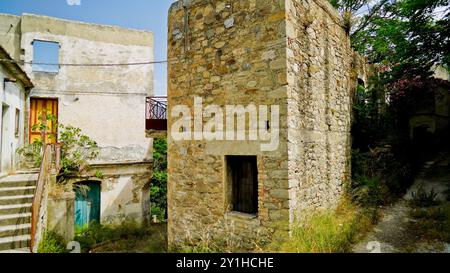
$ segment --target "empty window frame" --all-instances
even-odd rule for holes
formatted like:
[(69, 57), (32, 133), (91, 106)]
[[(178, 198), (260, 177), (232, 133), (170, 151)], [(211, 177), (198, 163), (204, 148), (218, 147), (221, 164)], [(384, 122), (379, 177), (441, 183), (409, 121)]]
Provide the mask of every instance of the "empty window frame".
[(20, 133), (20, 110), (16, 108), (15, 117), (15, 137), (18, 138)]
[(233, 211), (250, 214), (258, 214), (258, 189), (257, 156), (227, 156), (226, 158), (228, 182), (229, 184), (229, 194), (231, 210)]
[(34, 72), (38, 72), (57, 73), (59, 72), (59, 43), (55, 42), (44, 41), (34, 40), (33, 43), (33, 65), (32, 67)]

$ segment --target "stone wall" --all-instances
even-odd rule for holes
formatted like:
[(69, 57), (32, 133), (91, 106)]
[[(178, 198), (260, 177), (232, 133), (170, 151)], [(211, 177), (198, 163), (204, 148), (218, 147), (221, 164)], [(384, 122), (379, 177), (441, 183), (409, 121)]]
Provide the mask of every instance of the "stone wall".
[[(285, 74), (286, 68), (286, 40), (283, 1), (241, 1), (191, 1), (188, 10), (189, 24), (185, 25), (186, 14), (181, 2), (174, 3), (169, 13), (169, 113), (174, 105), (184, 104), (192, 107), (194, 97), (202, 97), (205, 104), (230, 105), (247, 105), (251, 103), (258, 105), (280, 105), (280, 121), (282, 129), (287, 127), (286, 102), (287, 91)], [(287, 160), (286, 131), (281, 131), (279, 150), (269, 153), (260, 151), (260, 143), (256, 141), (190, 141), (175, 142), (171, 137), (170, 128), (176, 119), (169, 117), (169, 145), (168, 160), (169, 183), (168, 187), (169, 233), (169, 243), (178, 243), (187, 239), (210, 238), (234, 238), (243, 245), (249, 245), (264, 234), (273, 234), (274, 221), (288, 221)], [(256, 155), (258, 164), (259, 198), (259, 213), (257, 217), (230, 212), (225, 183), (226, 166), (224, 160), (224, 155)]]
[[(194, 0), (174, 2), (169, 12), (169, 113), (177, 105), (187, 105), (192, 109), (194, 97), (202, 97), (205, 104), (230, 105), (280, 105), (280, 142), (277, 150), (270, 152), (261, 152), (258, 141), (175, 141), (171, 134), (171, 127), (178, 118), (169, 116), (169, 184), (168, 188), (169, 218), (169, 244), (175, 244), (188, 241), (194, 243), (198, 240), (227, 238), (227, 243), (233, 238), (240, 242), (233, 245), (234, 249), (244, 248), (264, 240), (273, 240), (288, 234), (290, 223), (301, 217), (303, 211), (318, 208), (331, 208), (336, 206), (342, 193), (344, 183), (350, 176), (350, 127), (352, 103), (351, 97), (354, 87), (355, 75), (352, 71), (353, 52), (339, 16), (327, 2), (322, 0), (279, 0), (217, 1)], [(258, 181), (258, 215), (249, 215), (229, 211), (229, 188), (226, 170), (226, 155), (257, 155)]]
[(350, 134), (353, 90), (352, 65), (353, 55), (348, 37), (342, 27), (343, 23), (337, 12), (324, 1), (289, 0), (286, 7), (287, 17), (287, 58), (288, 98), (289, 118), (288, 135), (290, 214), (291, 221), (303, 217), (302, 212), (311, 208), (328, 207), (332, 208), (339, 202), (343, 187), (343, 183), (349, 179), (350, 169), (351, 138)]

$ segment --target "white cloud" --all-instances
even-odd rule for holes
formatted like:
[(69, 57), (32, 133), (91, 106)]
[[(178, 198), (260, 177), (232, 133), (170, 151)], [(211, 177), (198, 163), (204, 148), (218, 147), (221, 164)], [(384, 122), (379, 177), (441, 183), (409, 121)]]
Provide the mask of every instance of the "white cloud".
[(72, 6), (77, 5), (77, 6), (81, 5), (81, 0), (66, 0), (68, 5)]

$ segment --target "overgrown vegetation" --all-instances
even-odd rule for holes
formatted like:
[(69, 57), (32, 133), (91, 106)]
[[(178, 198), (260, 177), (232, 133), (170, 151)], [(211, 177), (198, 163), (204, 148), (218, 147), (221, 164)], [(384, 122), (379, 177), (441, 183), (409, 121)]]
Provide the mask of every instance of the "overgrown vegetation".
[(416, 236), (430, 241), (434, 241), (450, 243), (450, 203), (447, 202), (442, 204), (429, 207), (415, 207), (412, 211), (410, 215), (413, 219), (410, 223), (410, 229), (414, 232)]
[(39, 243), (37, 251), (39, 253), (67, 253), (68, 251), (66, 248), (66, 243), (63, 237), (56, 233), (51, 231), (46, 231), (43, 236)]
[(269, 250), (280, 252), (309, 253), (342, 253), (351, 251), (352, 246), (364, 233), (370, 229), (378, 217), (376, 210), (366, 210), (354, 205), (349, 201), (345, 200), (340, 205), (336, 211), (317, 211), (303, 220), (293, 227), (292, 235), (281, 243), (273, 243), (269, 246)]
[(128, 221), (130, 222), (125, 222), (120, 225), (104, 225), (94, 222), (85, 227), (76, 230), (76, 235), (74, 240), (80, 243), (82, 252), (142, 252), (165, 252), (166, 248), (165, 236), (166, 237), (165, 225), (161, 225), (143, 226), (135, 222)]
[(409, 222), (409, 229), (413, 232), (416, 237), (429, 241), (450, 243), (450, 196), (446, 196), (446, 200), (442, 201), (437, 198), (438, 196), (434, 189), (427, 191), (421, 186), (419, 186), (416, 192), (412, 192), (412, 198), (409, 203), (412, 208), (410, 216), (413, 220)]
[(421, 207), (423, 208), (436, 206), (440, 204), (442, 203), (436, 199), (438, 195), (433, 188), (429, 191), (426, 191), (423, 187), (422, 183), (418, 188), (417, 191), (412, 192), (412, 198), (409, 203), (411, 206), (416, 207)]
[(150, 193), (151, 203), (151, 211), (152, 215), (156, 215), (159, 221), (164, 221), (167, 217), (167, 139), (154, 139), (153, 150), (153, 173), (151, 183)]
[[(32, 131), (44, 133), (52, 128), (48, 125), (52, 124), (58, 128), (58, 140), (61, 145), (61, 156), (60, 160), (61, 168), (57, 178), (57, 185), (54, 186), (55, 191), (63, 193), (72, 191), (72, 185), (68, 184), (69, 178), (85, 172), (88, 167), (88, 161), (94, 159), (98, 156), (99, 150), (97, 143), (88, 136), (82, 133), (81, 129), (71, 126), (66, 126), (62, 124), (58, 124), (55, 116), (43, 112), (38, 117), (38, 123), (32, 127)], [(17, 150), (17, 152), (23, 159), (23, 161), (33, 163), (32, 167), (38, 168), (41, 164), (43, 152), (43, 143), (42, 139), (38, 139), (29, 145), (25, 145)], [(49, 136), (48, 141), (56, 141)]]

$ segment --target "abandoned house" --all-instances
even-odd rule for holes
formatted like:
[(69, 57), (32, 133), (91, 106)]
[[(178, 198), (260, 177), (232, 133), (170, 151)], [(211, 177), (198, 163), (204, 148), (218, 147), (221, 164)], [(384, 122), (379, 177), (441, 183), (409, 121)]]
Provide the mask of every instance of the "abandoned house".
[[(350, 174), (350, 132), (352, 101), (358, 75), (352, 68), (355, 56), (341, 18), (326, 0), (273, 0), (224, 1), (191, 0), (174, 2), (169, 11), (168, 72), (168, 113), (174, 112), (177, 105), (185, 105), (192, 109), (196, 98), (202, 98), (203, 104), (228, 105), (279, 105), (279, 147), (272, 151), (261, 151), (261, 141), (248, 139), (237, 141), (218, 139), (208, 140), (174, 139), (172, 127), (179, 123), (179, 117), (169, 114), (168, 121), (168, 244), (193, 243), (202, 239), (233, 242), (233, 249), (244, 249), (260, 241), (275, 240), (288, 234), (291, 225), (315, 208), (332, 208), (337, 205)], [(266, 131), (273, 129), (268, 118)]]
[[(19, 147), (23, 145), (24, 137), (25, 105), (25, 101), (33, 85), (25, 72), (16, 64), (8, 62), (1, 62), (0, 78), (1, 92), (0, 96), (2, 117), (0, 121), (1, 125), (0, 145), (0, 172), (2, 176), (15, 171), (16, 161), (15, 150)], [(0, 59), (7, 60), (12, 60), (9, 54), (0, 46)]]
[[(29, 206), (32, 202), (37, 176), (32, 170), (24, 174), (14, 172), (14, 150), (23, 143), (31, 143), (37, 139), (42, 139), (42, 132), (31, 129), (39, 122), (39, 117), (44, 111), (55, 116), (58, 122), (48, 123), (51, 128), (45, 132), (45, 143), (58, 143), (58, 131), (55, 123), (77, 127), (99, 144), (99, 156), (90, 163), (90, 168), (78, 177), (73, 177), (73, 182), (89, 186), (89, 194), (77, 195), (71, 203), (61, 207), (66, 213), (58, 214), (54, 217), (72, 218), (79, 227), (94, 221), (105, 223), (117, 223), (129, 218), (141, 222), (147, 220), (149, 211), (149, 184), (151, 176), (152, 141), (141, 134), (144, 127), (145, 97), (153, 95), (153, 65), (134, 63), (153, 62), (153, 34), (149, 32), (66, 20), (30, 14), (19, 16), (0, 14), (0, 44), (11, 57), (20, 63), (24, 73), (15, 64), (7, 66), (20, 75), (15, 83), (8, 82), (9, 76), (3, 76), (5, 89), (2, 93), (4, 120), (8, 119), (5, 136), (11, 138), (2, 143), (6, 147), (2, 152), (2, 173), (10, 175), (1, 179), (2, 185), (14, 185), (13, 181), (29, 187), (17, 188), (5, 204), (19, 208), (22, 203), (28, 207), (27, 211), (8, 209), (15, 218), (8, 222), (23, 223), (15, 228), (11, 225), (9, 247), (27, 246), (29, 239), (30, 219)], [(62, 226), (61, 230), (68, 230), (67, 238), (73, 237), (73, 229)], [(32, 86), (24, 72), (28, 75), (35, 87), (27, 91)], [(59, 219), (53, 219), (56, 223), (65, 221)], [(15, 98), (8, 94), (16, 92)], [(11, 237), (20, 234), (16, 239)]]

